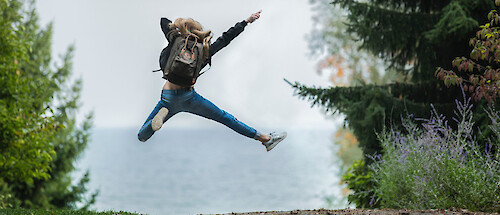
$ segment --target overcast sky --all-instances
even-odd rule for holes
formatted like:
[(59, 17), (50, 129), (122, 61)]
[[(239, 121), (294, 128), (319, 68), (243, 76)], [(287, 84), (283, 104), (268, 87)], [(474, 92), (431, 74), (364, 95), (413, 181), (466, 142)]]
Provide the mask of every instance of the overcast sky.
[[(94, 110), (94, 123), (96, 127), (140, 127), (160, 98), (161, 89), (164, 83), (160, 73), (152, 73), (158, 66), (159, 53), (167, 44), (159, 25), (160, 17), (166, 17), (172, 20), (181, 17), (191, 17), (198, 21), (207, 29), (213, 30), (214, 40), (237, 22), (242, 21), (254, 12), (262, 10), (261, 18), (254, 23), (247, 26), (244, 32), (229, 45), (214, 56), (212, 68), (205, 74), (199, 78), (195, 87), (198, 93), (246, 123), (256, 128), (276, 128), (303, 127), (334, 128), (334, 122), (323, 114), (319, 108), (310, 109), (310, 102), (304, 101), (293, 95), (293, 89), (284, 82), (282, 78), (316, 86), (329, 86), (328, 79), (320, 76), (315, 72), (315, 65), (319, 58), (310, 58), (306, 37), (312, 27), (311, 8), (307, 0), (249, 0), (245, 1), (225, 0), (186, 0), (180, 1), (150, 0), (134, 1), (112, 0), (38, 0), (36, 5), (43, 25), (51, 21), (54, 25), (53, 46), (53, 55), (56, 59), (71, 44), (75, 44), (74, 75), (83, 79), (83, 90), (80, 98), (84, 105), (79, 112), (84, 113)], [(212, 122), (190, 114), (181, 113), (169, 120), (166, 126), (173, 127), (193, 126), (200, 127), (216, 126)]]

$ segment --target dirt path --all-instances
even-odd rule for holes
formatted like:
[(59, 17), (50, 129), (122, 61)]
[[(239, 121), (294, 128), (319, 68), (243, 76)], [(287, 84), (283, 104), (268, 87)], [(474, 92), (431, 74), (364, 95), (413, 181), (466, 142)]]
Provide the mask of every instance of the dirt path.
[(381, 209), (374, 210), (364, 209), (351, 209), (333, 210), (320, 209), (316, 210), (305, 210), (283, 211), (254, 212), (242, 213), (236, 213), (224, 214), (227, 215), (289, 215), (331, 215), (335, 214), (364, 215), (435, 215), (439, 214), (452, 215), (480, 215), (493, 214), (500, 215), (497, 213), (492, 213), (472, 212), (465, 210), (408, 210)]

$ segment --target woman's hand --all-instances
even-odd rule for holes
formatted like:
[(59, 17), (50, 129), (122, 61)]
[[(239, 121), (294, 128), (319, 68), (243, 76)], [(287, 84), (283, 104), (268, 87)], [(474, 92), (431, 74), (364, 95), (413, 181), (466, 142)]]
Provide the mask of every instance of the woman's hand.
[(260, 14), (262, 11), (262, 10), (253, 14), (245, 20), (247, 23), (252, 23), (256, 20), (260, 18)]

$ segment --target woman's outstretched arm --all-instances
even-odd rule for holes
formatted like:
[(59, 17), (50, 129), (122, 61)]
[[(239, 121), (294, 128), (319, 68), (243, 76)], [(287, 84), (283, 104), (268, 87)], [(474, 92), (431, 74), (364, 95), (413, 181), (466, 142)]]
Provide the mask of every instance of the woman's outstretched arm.
[(232, 27), (227, 31), (222, 34), (210, 47), (209, 54), (210, 57), (226, 46), (236, 37), (242, 32), (248, 23), (252, 23), (259, 18), (260, 18), (260, 15), (261, 11), (258, 12), (253, 14), (249, 17), (243, 21), (239, 22), (234, 26)]

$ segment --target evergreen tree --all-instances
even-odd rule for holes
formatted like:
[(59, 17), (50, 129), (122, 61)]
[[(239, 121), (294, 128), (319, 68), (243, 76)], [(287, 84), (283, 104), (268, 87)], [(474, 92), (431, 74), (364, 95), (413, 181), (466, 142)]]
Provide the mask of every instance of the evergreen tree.
[(400, 118), (410, 113), (417, 117), (426, 117), (430, 112), (430, 105), (433, 104), (440, 113), (452, 116), (455, 105), (455, 100), (460, 94), (460, 88), (449, 88), (435, 78), (434, 73), (439, 66), (450, 69), (452, 60), (456, 57), (465, 55), (469, 52), (468, 41), (474, 34), (479, 24), (487, 22), (487, 13), (494, 8), (494, 2), (490, 0), (447, 0), (439, 1), (417, 0), (369, 0), (365, 1), (347, 0), (335, 0), (332, 6), (339, 6), (347, 11), (347, 29), (355, 40), (359, 40), (361, 44), (360, 48), (366, 50), (383, 59), (387, 64), (389, 69), (393, 69), (401, 75), (405, 75), (409, 81), (378, 85), (371, 84), (348, 87), (336, 87), (328, 89), (322, 89), (304, 86), (299, 83), (292, 84), (297, 90), (299, 96), (310, 99), (315, 104), (324, 106), (333, 112), (338, 112), (345, 115), (346, 124), (353, 130), (365, 154), (379, 153), (381, 148), (377, 140), (376, 133), (380, 133), (384, 127), (396, 127), (401, 125)]
[(37, 16), (31, 2), (29, 6), (23, 5), (23, 1), (10, 0), (0, 2), (0, 70), (1, 74), (0, 103), (0, 207), (61, 208), (76, 208), (76, 203), (82, 202), (84, 209), (95, 200), (96, 192), (86, 199), (86, 184), (89, 179), (87, 173), (73, 186), (71, 173), (74, 169), (74, 162), (85, 148), (88, 141), (91, 124), (90, 114), (80, 127), (76, 125), (75, 115), (79, 105), (79, 95), (81, 87), (81, 80), (71, 81), (71, 63), (73, 48), (69, 48), (67, 53), (62, 57), (62, 64), (58, 66), (52, 66), (51, 49), (52, 25), (48, 25), (44, 30), (39, 27)]
[[(360, 49), (361, 42), (353, 39), (347, 31), (346, 18), (346, 10), (336, 7), (331, 7), (331, 0), (310, 0), (314, 12), (313, 19), (315, 24), (309, 36), (311, 54), (321, 56), (321, 60), (317, 63), (317, 72), (323, 75), (329, 75), (331, 83), (335, 86), (363, 86), (367, 84), (386, 84), (394, 82), (396, 80), (403, 81), (405, 76), (396, 73), (394, 69), (385, 70), (386, 65), (384, 64), (383, 60), (364, 49)], [(349, 167), (354, 164), (353, 160), (358, 160), (363, 158), (363, 156), (357, 140), (354, 136), (351, 129), (343, 127), (337, 130), (334, 143), (339, 145), (340, 149), (337, 153), (337, 157), (342, 158), (341, 173)]]

